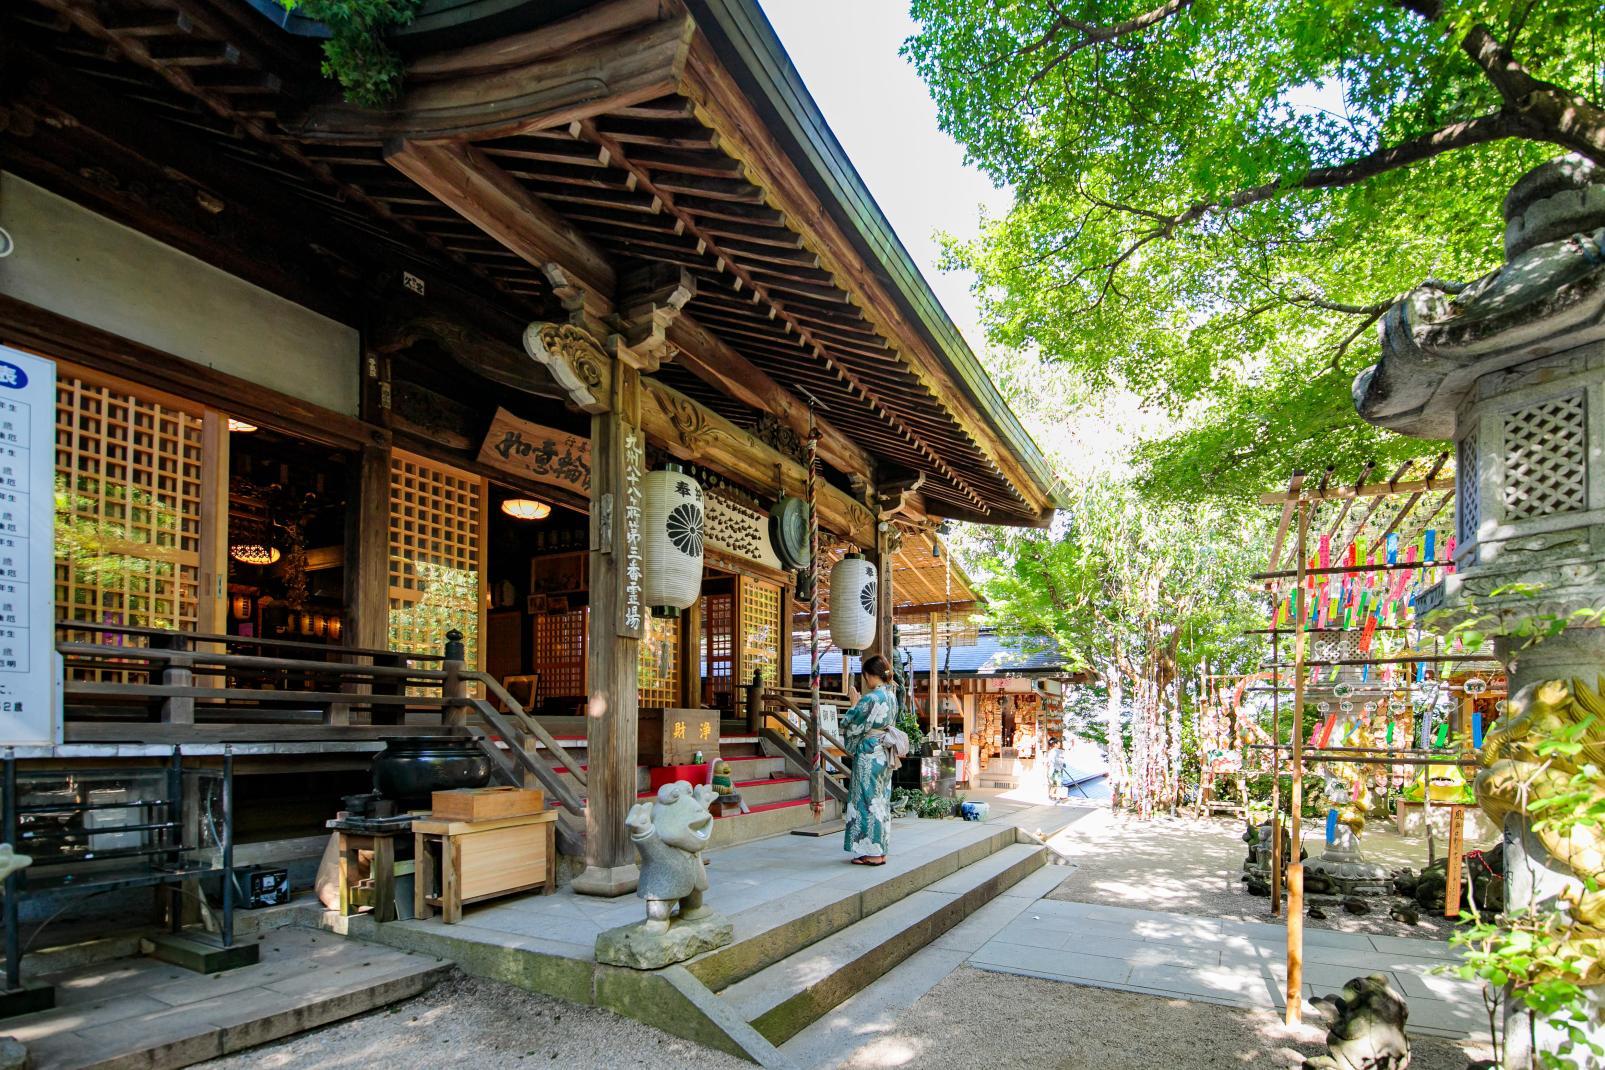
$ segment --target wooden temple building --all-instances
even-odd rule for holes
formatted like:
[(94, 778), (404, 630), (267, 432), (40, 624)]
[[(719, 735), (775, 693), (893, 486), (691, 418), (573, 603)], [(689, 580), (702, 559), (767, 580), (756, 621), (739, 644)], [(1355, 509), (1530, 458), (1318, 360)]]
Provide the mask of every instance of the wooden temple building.
[[(1057, 504), (1046, 465), (927, 286), (817, 110), (754, 0), (618, 0), (476, 5), (426, 0), (415, 22), (389, 38), (405, 74), (388, 107), (357, 107), (320, 73), (322, 29), (266, 0), (7, 0), (0, 20), (0, 345), (55, 362), (55, 605), (65, 707), (61, 742), (14, 751), (24, 779), (86, 763), (234, 765), (238, 863), (254, 842), (318, 834), (345, 794), (366, 790), (368, 760), (387, 737), (445, 735), (480, 740), (506, 779), (535, 779), (564, 810), (566, 847), (585, 858), (576, 888), (615, 895), (633, 887), (634, 851), (621, 825), (665, 710), (714, 710), (725, 737), (764, 727), (763, 693), (788, 694), (786, 636), (806, 605), (771, 544), (768, 515), (779, 498), (814, 499), (823, 555), (858, 550), (880, 564), (877, 646), (890, 642), (899, 542), (948, 520), (1044, 526)], [(703, 598), (676, 620), (645, 615), (630, 554), (628, 507), (642, 471), (680, 462), (708, 495)]]

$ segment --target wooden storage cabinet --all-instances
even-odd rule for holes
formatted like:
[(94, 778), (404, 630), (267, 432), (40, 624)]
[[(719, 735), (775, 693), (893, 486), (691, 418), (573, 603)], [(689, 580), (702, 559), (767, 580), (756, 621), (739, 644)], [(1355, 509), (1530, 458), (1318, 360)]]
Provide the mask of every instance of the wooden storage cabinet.
[(432, 917), (434, 908), (439, 908), (447, 924), (459, 922), (463, 905), (541, 887), (546, 895), (556, 891), (555, 810), (518, 817), (476, 822), (423, 819), (414, 822), (415, 850), (415, 916), (423, 920)]

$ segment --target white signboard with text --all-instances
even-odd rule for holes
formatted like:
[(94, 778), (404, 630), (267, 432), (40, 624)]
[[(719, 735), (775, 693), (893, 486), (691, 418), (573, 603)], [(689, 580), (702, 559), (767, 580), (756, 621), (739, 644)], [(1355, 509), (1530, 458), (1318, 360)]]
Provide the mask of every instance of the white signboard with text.
[(62, 741), (53, 633), (54, 535), (54, 455), (55, 363), (0, 345), (0, 745), (50, 745)]

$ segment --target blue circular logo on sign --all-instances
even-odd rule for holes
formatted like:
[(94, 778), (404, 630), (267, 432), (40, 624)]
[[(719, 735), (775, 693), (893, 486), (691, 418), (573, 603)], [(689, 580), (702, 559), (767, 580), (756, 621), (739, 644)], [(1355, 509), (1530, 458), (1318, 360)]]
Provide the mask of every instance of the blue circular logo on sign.
[(16, 389), (22, 389), (27, 386), (28, 380), (26, 372), (20, 367), (10, 362), (0, 361), (0, 386)]

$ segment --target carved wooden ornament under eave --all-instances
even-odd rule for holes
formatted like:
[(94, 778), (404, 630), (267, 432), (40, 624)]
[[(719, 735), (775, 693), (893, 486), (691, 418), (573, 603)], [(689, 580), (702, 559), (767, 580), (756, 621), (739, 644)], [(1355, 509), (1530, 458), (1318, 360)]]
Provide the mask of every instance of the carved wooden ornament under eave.
[(524, 346), (529, 355), (548, 368), (553, 377), (580, 409), (590, 413), (608, 412), (611, 393), (612, 361), (601, 345), (584, 329), (568, 324), (537, 322), (529, 325), (524, 332)]

